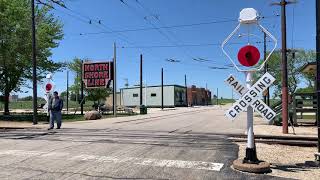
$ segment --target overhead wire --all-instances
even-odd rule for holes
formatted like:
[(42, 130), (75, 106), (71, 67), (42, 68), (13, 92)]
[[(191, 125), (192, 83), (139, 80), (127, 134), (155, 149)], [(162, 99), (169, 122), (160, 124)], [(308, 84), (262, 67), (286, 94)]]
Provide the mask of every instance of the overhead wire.
[[(236, 20), (229, 20), (231, 19), (226, 20), (216, 21), (212, 22), (198, 23), (184, 25), (180, 25), (168, 26), (163, 24), (159, 18), (160, 17), (156, 17), (154, 13), (149, 9), (137, 0), (134, 2), (137, 2), (149, 15), (151, 17), (157, 20), (161, 25), (162, 26), (158, 27), (151, 22), (146, 16), (142, 18), (147, 21), (152, 27), (153, 28), (142, 28), (134, 29), (120, 30), (119, 32), (141, 31), (150, 30), (156, 30), (163, 36), (172, 44), (175, 44), (173, 45), (163, 45), (144, 47), (145, 46), (130, 47), (126, 47), (122, 46), (122, 48), (140, 48), (138, 49), (145, 48), (151, 48), (170, 47), (179, 47), (200, 46), (204, 46), (202, 45), (187, 45), (181, 44), (181, 41), (177, 39), (174, 39), (178, 42), (171, 41), (173, 40), (165, 33), (160, 30), (161, 29), (167, 29), (181, 27), (194, 26), (207, 24), (220, 23), (238, 21)], [(133, 11), (135, 15), (140, 16), (142, 15), (136, 10), (136, 9), (131, 6), (124, 0), (119, 1), (123, 4), (132, 11)], [(189, 58), (199, 62), (205, 62), (209, 60), (202, 61), (199, 57), (199, 59), (192, 57), (189, 53), (184, 50), (184, 53), (189, 56)], [(97, 34), (101, 34), (106, 32), (99, 32), (95, 33), (81, 33), (81, 35)], [(171, 36), (176, 38), (176, 36), (170, 31), (168, 31)], [(261, 17), (264, 18), (270, 18), (268, 17)], [(208, 45), (204, 45), (206, 46), (210, 45), (209, 43)], [(269, 17), (273, 17), (275, 16), (271, 16)]]
[[(144, 10), (152, 17), (154, 17), (159, 24), (164, 27), (167, 25), (159, 19), (161, 18), (154, 13), (148, 8), (144, 5), (138, 0), (134, 1)], [(164, 29), (171, 37), (177, 45), (183, 44), (181, 40), (178, 37), (178, 36), (171, 31), (169, 30), (171, 29)], [(192, 59), (197, 61), (200, 62), (202, 61), (197, 60), (199, 59), (193, 57), (189, 54), (190, 50), (185, 48), (181, 49), (185, 54), (192, 58)], [(187, 47), (185, 46), (178, 46), (181, 47)]]
[[(171, 40), (173, 39), (169, 36), (159, 28), (151, 21), (142, 14), (132, 6), (127, 3), (128, 2), (124, 0), (120, 0), (121, 3), (123, 4), (132, 12), (139, 18), (141, 18), (141, 17), (159, 33), (170, 43), (177, 46), (178, 48), (178, 43), (173, 40)], [(183, 51), (184, 54), (188, 56), (192, 59), (193, 57), (188, 53), (190, 52)], [(149, 14), (152, 16), (153, 16), (153, 14)]]
[[(58, 11), (66, 14), (81, 21), (86, 23), (91, 22), (91, 24), (95, 25), (96, 27), (101, 29), (102, 28), (107, 28), (103, 26), (101, 28), (101, 25), (104, 25), (101, 23), (101, 19), (100, 21), (94, 20), (88, 16), (82, 14), (69, 8), (64, 8), (66, 9), (73, 13), (73, 14), (68, 13), (64, 11)], [(119, 33), (121, 32), (116, 32), (110, 28), (109, 28), (110, 30), (104, 32), (113, 33), (118, 33), (119, 35), (119, 36), (118, 37), (120, 38), (125, 41), (129, 44), (131, 45), (135, 45), (136, 44), (128, 40), (123, 38), (123, 37), (119, 37), (120, 36), (125, 36), (122, 34)], [(153, 56), (151, 52), (148, 49), (147, 53)], [(159, 62), (157, 61), (149, 61), (155, 63), (155, 62)], [(135, 48), (138, 49), (142, 51), (142, 49), (140, 48)], [(147, 51), (145, 49), (144, 52), (146, 52)], [(117, 46), (118, 48), (120, 47), (118, 46)], [(57, 10), (56, 8), (55, 10)], [(78, 16), (75, 16), (76, 15)]]
[(132, 42), (131, 42), (128, 37), (120, 33), (121, 32), (116, 32), (111, 28), (107, 26), (104, 23), (103, 24), (101, 20), (96, 20), (92, 19), (89, 17), (85, 15), (81, 14), (80, 13), (69, 8), (65, 8), (68, 10), (82, 17), (87, 19), (88, 21), (89, 19), (89, 23), (90, 23), (101, 29), (102, 29), (110, 33), (115, 33), (118, 37), (120, 39), (123, 41), (124, 41), (129, 44), (136, 44)]
[[(55, 8), (53, 9), (55, 10), (65, 14), (78, 20), (82, 22), (91, 24), (100, 29), (102, 29), (107, 33), (116, 33), (119, 39), (120, 39), (131, 45), (137, 45), (129, 40), (128, 40), (129, 38), (119, 32), (117, 32), (103, 24), (101, 20), (95, 20), (91, 18), (88, 16), (81, 14), (81, 13), (71, 9), (67, 7), (63, 8), (66, 9), (74, 14), (67, 13), (69, 12), (59, 10)], [(143, 50), (139, 48), (138, 48), (136, 48), (140, 50), (141, 51)], [(155, 62), (157, 61), (153, 61), (151, 62)], [(118, 46), (117, 46), (118, 48), (120, 47)], [(144, 52), (146, 52), (145, 50)]]
[(109, 33), (113, 33), (117, 34), (118, 38), (127, 43), (133, 45), (135, 45), (135, 43), (129, 40), (129, 38), (123, 34), (120, 33), (122, 32), (115, 31), (111, 28), (104, 24), (101, 19), (99, 19), (97, 20), (90, 17), (74, 10), (66, 6), (64, 6), (63, 9), (65, 9), (69, 11), (74, 14), (71, 14), (64, 11), (59, 10), (55, 8), (53, 8), (57, 11), (61, 12), (81, 21), (87, 23), (91, 24), (95, 26), (100, 29), (105, 30), (102, 32)]
[[(217, 20), (205, 22), (197, 23), (185, 24), (181, 24), (168, 26), (150, 27), (144, 27), (131, 29), (115, 30), (112, 32), (108, 31), (94, 32), (85, 32), (78, 34), (81, 35), (93, 35), (106, 34), (120, 32), (118, 33), (125, 32), (131, 32), (146, 31), (160, 29), (184, 28), (187, 27), (200, 26), (205, 25), (218, 24), (230, 22), (237, 22), (239, 21), (234, 19), (231, 19), (227, 20)], [(269, 16), (268, 17), (264, 17), (264, 18), (279, 17), (277, 16)]]
[[(185, 47), (180, 45), (177, 42), (173, 41), (172, 40), (168, 35), (161, 31), (161, 29), (157, 27), (150, 21), (147, 18), (143, 17), (144, 21), (145, 20), (154, 28), (163, 36), (172, 44), (173, 44), (172, 47)], [(141, 16), (139, 12), (134, 8), (127, 3), (126, 4), (125, 0), (120, 0), (121, 3), (125, 5), (126, 5), (126, 7), (130, 9), (135, 15), (140, 17)], [(136, 1), (141, 7), (147, 11), (149, 15), (153, 17), (155, 15), (151, 11), (140, 3), (141, 2)], [(195, 59), (197, 60), (198, 59), (193, 57), (184, 49), (179, 49), (183, 51), (185, 55), (187, 55), (190, 59), (195, 60)], [(183, 61), (184, 64), (186, 64), (186, 63), (194, 66), (194, 64), (187, 61)], [(162, 24), (159, 18), (156, 18), (163, 27), (165, 27), (167, 26)], [(216, 67), (216, 69), (226, 69), (226, 67)], [(172, 33), (169, 33), (174, 37), (176, 36)], [(197, 61), (200, 62), (207, 62), (205, 61)], [(206, 66), (206, 68), (211, 68), (208, 66)], [(201, 64), (197, 63), (198, 66)], [(181, 63), (183, 62), (178, 62)]]
[[(92, 22), (92, 24), (99, 28), (108, 31), (98, 32), (101, 33), (117, 33), (120, 39), (121, 39), (129, 44), (135, 44), (128, 40), (128, 37), (123, 38), (124, 35), (120, 33), (122, 32), (137, 31), (147, 30), (164, 29), (176, 28), (187, 27), (203, 25), (210, 24), (222, 23), (236, 21), (238, 20), (227, 20), (215, 21), (198, 23), (186, 24), (169, 26), (163, 25), (160, 27), (155, 26), (154, 24), (152, 28), (127, 29), (129, 30), (114, 30), (110, 28), (103, 24), (101, 20), (97, 20), (93, 19), (90, 17), (82, 14), (67, 7), (63, 7), (63, 8), (68, 10), (74, 14), (66, 13), (68, 12), (59, 10), (55, 8), (54, 7), (55, 10), (66, 14), (76, 19), (85, 23)], [(175, 45), (171, 45), (171, 47), (177, 47), (202, 46), (219, 45), (221, 44), (215, 43), (198, 45), (194, 45), (176, 44), (175, 42)], [(146, 48), (148, 47), (130, 46), (119, 46), (117, 47), (126, 48), (134, 48), (142, 50), (142, 48)], [(162, 46), (163, 47), (170, 47), (168, 46)], [(87, 34), (81, 34), (84, 35), (89, 35)], [(170, 39), (169, 36), (168, 39)], [(162, 47), (160, 46), (158, 46), (158, 47)]]
[(143, 19), (156, 30), (168, 41), (172, 44), (177, 46), (177, 45), (173, 40), (172, 42), (171, 38), (155, 25), (143, 15), (141, 15), (141, 13), (136, 10), (135, 8), (130, 5), (124, 0), (120, 0), (121, 3), (127, 8), (136, 16), (139, 18), (141, 17), (139, 16), (142, 16)]
[[(146, 31), (160, 29), (164, 29), (181, 28), (197, 26), (206, 25), (217, 24), (231, 22), (237, 22), (237, 20), (233, 20), (235, 19), (231, 20), (221, 20), (211, 21), (199, 23), (184, 24), (176, 25), (166, 26), (152, 27), (138, 28), (132, 29), (116, 30), (113, 32), (111, 33), (120, 32), (129, 32)], [(112, 32), (107, 32), (101, 31), (103, 32), (92, 32), (82, 33), (79, 35), (92, 35), (107, 34)]]
[[(196, 44), (188, 44), (172, 45), (155, 45), (139, 46), (119, 46), (124, 49), (140, 48), (144, 49), (151, 48), (167, 48), (184, 47), (194, 47), (211, 46), (221, 46), (221, 43), (219, 42), (217, 43), (212, 43)], [(227, 43), (230, 45), (235, 45), (242, 44), (244, 43), (236, 42)], [(257, 42), (252, 42), (252, 44), (261, 44), (264, 42), (260, 41), (255, 41)], [(265, 42), (272, 42), (274, 41), (269, 40)]]

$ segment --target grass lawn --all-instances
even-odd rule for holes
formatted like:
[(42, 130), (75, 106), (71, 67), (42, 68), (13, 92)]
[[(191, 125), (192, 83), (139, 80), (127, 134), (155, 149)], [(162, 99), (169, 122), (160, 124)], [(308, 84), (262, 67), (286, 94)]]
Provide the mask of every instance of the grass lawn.
[[(7, 121), (25, 121), (32, 122), (33, 118), (32, 114), (12, 114), (8, 116), (0, 115), (0, 120)], [(84, 116), (79, 114), (63, 114), (62, 117), (63, 121), (65, 122), (84, 121), (85, 121)], [(38, 120), (39, 122), (43, 122), (48, 121), (48, 116), (47, 118), (46, 114), (38, 114)], [(132, 116), (137, 115), (135, 114), (131, 115), (122, 113), (117, 114), (117, 117)], [(105, 114), (101, 116), (103, 117), (101, 118), (110, 118), (115, 117), (111, 114)]]
[[(303, 118), (306, 119), (311, 119), (315, 120), (316, 119), (316, 115), (303, 115)], [(299, 113), (299, 115), (300, 115), (300, 114)]]
[[(10, 102), (9, 105), (9, 109), (32, 109), (32, 101), (20, 101), (16, 102)], [(74, 101), (69, 101), (69, 108), (80, 108), (80, 104), (78, 102)], [(84, 105), (84, 108), (91, 108), (94, 103), (92, 102), (94, 101), (86, 101)], [(0, 111), (3, 110), (4, 106), (3, 102), (1, 102), (0, 105)], [(45, 101), (38, 101), (38, 105), (43, 104), (45, 104)], [(66, 108), (66, 101), (64, 101), (64, 108)]]
[[(233, 99), (219, 99), (218, 101), (219, 105), (223, 105), (231, 103), (234, 103), (236, 101)], [(215, 99), (213, 99), (212, 102), (213, 105), (217, 105), (217, 100)]]
[[(238, 99), (219, 99), (218, 101), (219, 105), (223, 105), (236, 102)], [(270, 106), (271, 106), (276, 103), (280, 101), (280, 99), (270, 99)], [(213, 105), (216, 105), (217, 104), (217, 100), (215, 99), (213, 99), (212, 102)]]

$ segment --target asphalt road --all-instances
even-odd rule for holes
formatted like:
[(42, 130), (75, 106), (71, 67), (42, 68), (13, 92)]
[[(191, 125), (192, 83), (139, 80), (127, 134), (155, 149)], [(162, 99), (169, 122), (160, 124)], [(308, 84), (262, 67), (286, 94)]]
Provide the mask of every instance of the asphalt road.
[(238, 146), (228, 140), (227, 136), (222, 134), (244, 132), (246, 123), (243, 117), (236, 122), (230, 122), (223, 115), (224, 109), (213, 107), (205, 108), (193, 108), (154, 112), (148, 115), (142, 116), (125, 117), (103, 120), (67, 123), (63, 124), (63, 129), (48, 131), (44, 129), (29, 129), (0, 131), (0, 179), (122, 179), (251, 179), (278, 179), (267, 175), (254, 175), (235, 171), (231, 167), (232, 161), (238, 158)]

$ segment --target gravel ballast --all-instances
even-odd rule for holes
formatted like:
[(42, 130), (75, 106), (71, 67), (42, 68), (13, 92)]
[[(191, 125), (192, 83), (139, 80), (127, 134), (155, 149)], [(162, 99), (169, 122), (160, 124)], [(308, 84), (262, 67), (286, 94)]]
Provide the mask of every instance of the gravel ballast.
[[(320, 167), (313, 167), (309, 165), (306, 165), (306, 162), (315, 161), (314, 153), (318, 151), (316, 147), (299, 147), (295, 146), (275, 145), (271, 145), (260, 143), (256, 143), (257, 153), (258, 159), (265, 161), (270, 163), (272, 172), (269, 175), (281, 177), (299, 179), (318, 180), (320, 176)], [(239, 158), (241, 159), (245, 156), (246, 143), (238, 143), (239, 147)]]

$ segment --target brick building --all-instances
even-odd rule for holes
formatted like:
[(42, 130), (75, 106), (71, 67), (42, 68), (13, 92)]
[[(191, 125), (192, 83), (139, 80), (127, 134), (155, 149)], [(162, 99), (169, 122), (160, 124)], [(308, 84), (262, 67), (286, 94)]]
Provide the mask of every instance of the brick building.
[(191, 85), (193, 86), (187, 88), (188, 106), (201, 105), (210, 105), (212, 103), (211, 100), (211, 91), (208, 90), (204, 88), (198, 88), (194, 85)]

